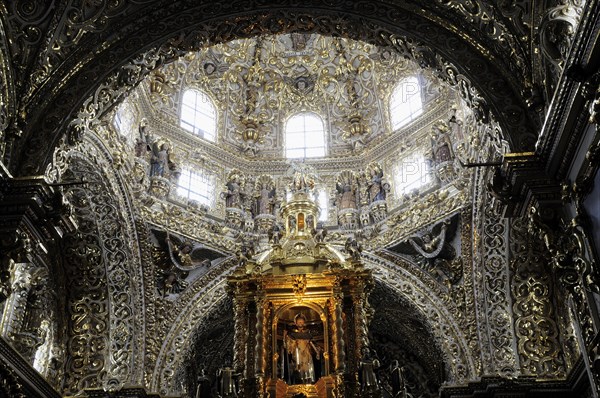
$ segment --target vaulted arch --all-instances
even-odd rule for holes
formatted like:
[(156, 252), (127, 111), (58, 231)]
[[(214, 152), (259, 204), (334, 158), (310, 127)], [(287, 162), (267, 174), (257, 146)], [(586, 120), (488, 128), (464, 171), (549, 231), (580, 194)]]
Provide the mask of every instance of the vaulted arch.
[[(207, 44), (270, 33), (283, 33), (293, 31), (318, 32), (327, 35), (339, 35), (390, 47), (415, 60), (425, 67), (433, 69), (457, 87), (483, 120), (488, 119), (490, 110), (502, 125), (514, 150), (531, 149), (535, 140), (536, 118), (529, 113), (520, 94), (525, 88), (525, 78), (519, 78), (508, 68), (496, 67), (511, 57), (503, 58), (503, 53), (481, 52), (475, 39), (467, 43), (457, 34), (458, 28), (448, 21), (438, 24), (424, 17), (425, 10), (418, 10), (404, 4), (356, 2), (350, 10), (337, 3), (319, 3), (315, 6), (304, 2), (301, 6), (282, 3), (256, 3), (243, 1), (235, 4), (235, 22), (230, 16), (231, 4), (214, 3), (209, 6), (179, 7), (178, 3), (168, 7), (145, 8), (137, 5), (128, 10), (133, 18), (137, 13), (143, 17), (122, 26), (99, 48), (94, 48), (100, 41), (91, 33), (83, 35), (80, 45), (59, 63), (39, 76), (40, 84), (33, 87), (27, 105), (36, 111), (31, 113), (22, 139), (18, 141), (20, 152), (11, 165), (14, 171), (23, 166), (22, 173), (31, 173), (44, 166), (36, 163), (36, 159), (47, 158), (48, 154), (39, 157), (46, 147), (41, 142), (56, 142), (72, 120), (100, 116), (156, 66)], [(75, 140), (87, 128), (71, 124), (69, 135)], [(94, 58), (79, 57), (82, 53), (95, 53)], [(89, 59), (74, 66), (72, 59)], [(48, 87), (53, 87), (50, 95), (42, 95)], [(520, 60), (519, 65), (526, 69), (525, 62)], [(94, 108), (98, 101), (107, 103)], [(149, 29), (154, 25), (161, 29)]]
[[(405, 338), (413, 339), (405, 344), (410, 354), (421, 359), (413, 363), (423, 367), (428, 360), (435, 360), (425, 372), (434, 378), (433, 386), (442, 381), (462, 382), (475, 376), (477, 359), (469, 348), (469, 338), (459, 329), (456, 311), (444, 296), (431, 277), (419, 271), (417, 267), (405, 261), (395, 263), (378, 256), (367, 254), (364, 262), (373, 270), (377, 286), (374, 300), (376, 304), (375, 313), (383, 311), (387, 317), (390, 311), (401, 318), (397, 322), (405, 322), (428, 332), (421, 336), (402, 334)], [(181, 388), (180, 382), (188, 383), (188, 388), (196, 381), (193, 375), (186, 374), (189, 370), (186, 360), (201, 361), (199, 355), (211, 351), (210, 347), (201, 348), (203, 343), (197, 340), (212, 330), (210, 323), (220, 323), (224, 318), (214, 316), (232, 304), (226, 293), (226, 277), (235, 269), (235, 263), (223, 262), (218, 268), (196, 280), (177, 305), (181, 311), (174, 315), (157, 360), (152, 382), (152, 388), (164, 394), (172, 393)], [(378, 335), (376, 344), (400, 344), (397, 334), (393, 340), (386, 340), (385, 325), (390, 326), (376, 317), (375, 328), (370, 332)], [(211, 369), (215, 366), (210, 360), (202, 364)], [(198, 356), (189, 350), (199, 349)], [(439, 353), (439, 357), (435, 358), (434, 353)], [(384, 295), (391, 292), (390, 298)], [(224, 347), (229, 345), (223, 340)]]

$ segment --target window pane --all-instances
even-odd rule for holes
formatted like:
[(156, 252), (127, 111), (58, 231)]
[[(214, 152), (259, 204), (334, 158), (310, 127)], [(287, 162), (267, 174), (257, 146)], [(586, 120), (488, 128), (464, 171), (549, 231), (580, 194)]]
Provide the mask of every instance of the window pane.
[(323, 147), (319, 147), (317, 148), (307, 148), (305, 149), (306, 157), (321, 157), (325, 155)]
[(395, 183), (394, 185), (396, 194), (399, 196), (406, 194), (427, 184), (431, 181), (431, 176), (428, 163), (424, 159), (423, 155), (415, 155), (415, 156), (403, 159), (397, 164), (394, 176)]
[(304, 158), (305, 156), (304, 149), (290, 149), (286, 150), (286, 158)]
[(206, 173), (204, 170), (192, 170), (188, 168), (184, 168), (181, 173), (176, 191), (178, 195), (189, 200), (194, 200), (209, 207), (213, 206), (215, 193), (215, 185), (214, 178)]
[(316, 157), (321, 157), (325, 155), (325, 134), (323, 121), (319, 116), (313, 113), (301, 113), (292, 117), (286, 122), (285, 135), (286, 158), (293, 158)]
[(213, 141), (216, 135), (216, 109), (209, 96), (200, 91), (190, 89), (185, 92), (182, 98), (180, 126), (201, 136), (206, 139)]
[(322, 121), (318, 118), (313, 116), (306, 116), (305, 119), (305, 130), (308, 131), (322, 131), (323, 129), (323, 125)]
[(288, 121), (287, 126), (287, 131), (291, 133), (294, 132), (303, 132), (304, 130), (304, 123), (303, 118), (299, 117), (293, 117)]
[(134, 110), (132, 106), (128, 101), (124, 101), (118, 108), (113, 121), (114, 125), (121, 135), (127, 138), (130, 142), (134, 142), (138, 131), (135, 125), (135, 119)]
[(324, 136), (322, 132), (308, 132), (306, 135), (306, 144), (314, 147), (317, 146), (322, 146), (323, 148), (325, 143), (324, 140)]
[(403, 126), (408, 124), (422, 113), (422, 108), (421, 89), (417, 77), (410, 77), (403, 80), (396, 86), (390, 99), (389, 109), (390, 111), (391, 126), (394, 131)]
[(192, 108), (185, 106), (182, 107), (181, 121), (186, 123), (193, 124), (193, 123), (195, 116), (195, 110)]
[(286, 147), (290, 149), (299, 148), (303, 148), (305, 145), (305, 139), (304, 134), (300, 133), (289, 133), (286, 137)]

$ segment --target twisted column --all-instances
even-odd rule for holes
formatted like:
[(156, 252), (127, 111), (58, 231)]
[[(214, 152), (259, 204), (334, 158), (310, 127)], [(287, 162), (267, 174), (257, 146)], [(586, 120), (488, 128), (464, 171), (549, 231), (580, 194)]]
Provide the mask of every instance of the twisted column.
[(244, 298), (234, 297), (235, 322), (234, 331), (234, 350), (233, 367), (236, 373), (241, 373), (244, 371), (246, 358), (246, 344), (248, 333), (247, 327), (248, 323), (247, 300)]

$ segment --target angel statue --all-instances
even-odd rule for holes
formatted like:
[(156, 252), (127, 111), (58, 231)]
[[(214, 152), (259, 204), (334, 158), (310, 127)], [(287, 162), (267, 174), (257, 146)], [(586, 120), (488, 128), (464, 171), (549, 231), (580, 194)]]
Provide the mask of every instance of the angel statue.
[(283, 234), (280, 227), (276, 224), (268, 231), (268, 237), (270, 242), (271, 242), (275, 245), (279, 245), (279, 243)]
[(412, 236), (392, 247), (391, 250), (400, 253), (414, 256), (418, 262), (420, 262), (425, 269), (434, 273), (434, 276), (445, 282), (449, 281), (454, 282), (460, 277), (459, 262), (455, 261), (456, 255), (456, 251), (452, 244), (458, 225), (459, 216), (456, 215), (452, 217), (436, 224), (429, 231), (419, 235)]
[(362, 247), (355, 238), (349, 237), (348, 237), (345, 243), (344, 247), (345, 251), (349, 254), (352, 260), (360, 260), (361, 257)]
[(320, 222), (317, 226), (317, 228), (312, 230), (312, 234), (316, 243), (322, 243), (325, 241), (327, 234), (327, 229), (323, 228), (322, 224)]
[(154, 260), (158, 267), (164, 269), (175, 269), (187, 272), (202, 267), (210, 267), (213, 260), (224, 256), (202, 245), (172, 235), (167, 231), (159, 231), (157, 230), (152, 233), (159, 245), (154, 248), (153, 254)]
[(316, 173), (314, 167), (303, 163), (295, 162), (291, 162), (291, 166), (287, 173), (288, 175), (293, 173), (293, 179), (291, 185), (291, 192), (309, 192), (313, 190), (315, 185)]

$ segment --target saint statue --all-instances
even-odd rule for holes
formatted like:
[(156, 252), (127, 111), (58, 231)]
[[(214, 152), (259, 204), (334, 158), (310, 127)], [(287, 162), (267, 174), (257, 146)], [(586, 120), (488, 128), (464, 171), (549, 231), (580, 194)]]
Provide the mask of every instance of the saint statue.
[(407, 393), (406, 386), (404, 374), (404, 367), (400, 367), (397, 360), (393, 360), (390, 368), (390, 372), (391, 376), (390, 378), (392, 389), (392, 393), (394, 398), (407, 398)]
[(301, 312), (294, 317), (295, 328), (290, 333), (285, 329), (283, 333), (284, 347), (287, 353), (289, 368), (289, 379), (292, 384), (307, 384), (316, 382), (315, 362), (313, 356), (318, 360), (320, 359), (320, 351), (314, 343), (312, 333), (306, 326), (306, 318)]
[(219, 396), (223, 398), (238, 397), (237, 391), (236, 378), (240, 375), (236, 375), (231, 367), (226, 365), (225, 367), (218, 370), (217, 375), (219, 382)]
[(378, 201), (385, 200), (386, 198), (386, 191), (389, 190), (389, 185), (383, 179), (383, 171), (380, 166), (376, 164), (372, 164), (369, 168), (370, 180), (368, 183), (369, 198), (371, 203)]
[(225, 194), (226, 204), (227, 208), (241, 208), (241, 185), (238, 177), (234, 175), (226, 184), (227, 190)]
[(211, 397), (211, 384), (210, 380), (205, 373), (205, 369), (201, 367), (199, 376), (198, 376), (196, 393), (195, 398), (207, 398)]
[(359, 377), (363, 391), (374, 391), (378, 390), (378, 382), (375, 371), (380, 365), (378, 360), (375, 355), (372, 354), (368, 348), (364, 348), (363, 356), (360, 362), (360, 369), (361, 371)]
[(169, 154), (170, 149), (168, 143), (162, 143), (159, 147), (159, 143), (155, 143), (153, 146), (153, 150), (151, 158), (151, 176), (166, 177), (168, 168)]

